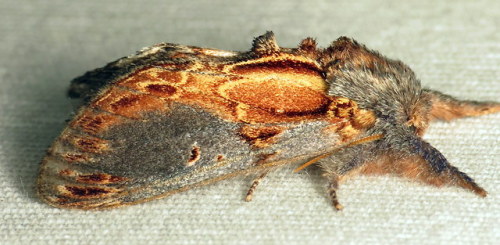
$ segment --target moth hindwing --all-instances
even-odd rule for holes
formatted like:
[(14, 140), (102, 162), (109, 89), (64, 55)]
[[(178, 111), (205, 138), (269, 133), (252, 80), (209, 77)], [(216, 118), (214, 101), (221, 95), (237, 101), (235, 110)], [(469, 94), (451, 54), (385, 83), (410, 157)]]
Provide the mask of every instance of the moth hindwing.
[(423, 89), (411, 70), (401, 62), (386, 58), (348, 38), (340, 38), (327, 48), (319, 49), (312, 38), (304, 39), (296, 49), (282, 48), (278, 46), (272, 33), (268, 32), (254, 40), (252, 49), (247, 52), (235, 52), (162, 43), (142, 50), (135, 55), (120, 59), (73, 80), (69, 93), (71, 97), (81, 99), (83, 103), (74, 117), (49, 149), (42, 162), (38, 183), (38, 195), (50, 205), (66, 208), (94, 209), (109, 208), (143, 202), (243, 174), (255, 174), (256, 178), (245, 199), (250, 200), (260, 180), (271, 170), (288, 163), (319, 164), (328, 178), (328, 192), (335, 208), (341, 209), (336, 194), (339, 182), (356, 173), (371, 174), (395, 174), (435, 185), (454, 185), (464, 187), (484, 197), (487, 193), (469, 177), (449, 164), (441, 153), (420, 138), (431, 120), (440, 119), (449, 120), (465, 116), (473, 116), (500, 111), (499, 103), (460, 101), (435, 91)]

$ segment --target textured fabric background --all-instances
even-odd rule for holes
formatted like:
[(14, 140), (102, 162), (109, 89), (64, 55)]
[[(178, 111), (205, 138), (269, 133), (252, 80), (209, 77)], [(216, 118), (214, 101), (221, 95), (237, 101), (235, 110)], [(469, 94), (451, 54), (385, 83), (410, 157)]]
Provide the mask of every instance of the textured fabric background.
[(475, 178), (491, 194), (483, 200), (468, 192), (454, 188), (438, 189), (391, 177), (358, 177), (342, 185), (339, 195), (346, 210), (334, 213), (324, 192), (324, 183), (318, 172), (309, 169), (298, 174), (291, 174), (292, 165), (270, 175), (259, 187), (253, 202), (245, 203), (243, 199), (251, 178), (237, 178), (144, 204), (108, 211), (81, 211), (56, 209), (40, 202), (34, 194), (34, 185), (40, 162), (46, 149), (64, 126), (64, 121), (71, 117), (72, 106), (64, 94), (71, 79), (89, 70), (158, 42), (169, 42), (233, 50), (248, 50), (252, 39), (268, 30), (274, 31), (281, 46), (294, 47), (306, 36), (314, 36), (323, 47), (342, 35), (350, 36), (390, 57), (401, 59), (412, 67), (426, 86), (463, 98), (483, 100), (500, 100), (500, 31), (500, 0), (481, 1), (457, 0), (440, 1), (426, 0), (402, 1), (396, 0), (374, 1), (293, 1), (287, 0), (213, 1), (99, 1), (95, 0), (77, 1), (16, 1), (0, 0), (0, 244), (309, 244), (359, 243), (368, 244), (493, 244), (500, 240), (500, 114), (460, 120), (452, 123), (434, 123), (425, 137), (455, 165)]

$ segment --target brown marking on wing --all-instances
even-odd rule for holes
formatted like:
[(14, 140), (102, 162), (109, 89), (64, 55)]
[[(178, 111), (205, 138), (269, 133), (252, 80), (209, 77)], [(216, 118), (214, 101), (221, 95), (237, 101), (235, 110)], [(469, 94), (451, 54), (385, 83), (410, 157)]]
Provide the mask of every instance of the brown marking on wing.
[[(161, 67), (161, 69), (168, 70), (185, 70), (194, 65), (192, 61), (184, 61), (180, 62), (176, 61), (168, 61), (170, 62), (159, 65), (155, 66), (156, 67)], [(152, 68), (150, 67), (144, 67), (137, 71), (138, 72), (147, 69)]]
[(141, 91), (143, 91), (142, 87), (147, 87), (148, 83), (167, 84), (173, 85), (174, 84), (182, 84), (186, 82), (186, 74), (185, 70), (173, 70), (161, 67), (155, 67), (146, 68), (134, 73), (118, 82), (117, 83), (118, 85), (125, 86)]
[(92, 161), (92, 157), (91, 159), (87, 154), (81, 153), (68, 152), (66, 153), (62, 153), (60, 154), (61, 156), (66, 162), (71, 163), (81, 163), (88, 162)]
[(199, 160), (201, 156), (201, 152), (200, 147), (197, 146), (193, 146), (192, 151), (191, 149), (190, 155), (186, 164), (187, 167), (192, 166)]
[(72, 185), (59, 185), (58, 187), (57, 185), (57, 190), (61, 196), (63, 196), (76, 199), (80, 199), (99, 198), (111, 195), (119, 191), (119, 190), (115, 188), (103, 187), (92, 187)]
[(330, 103), (328, 112), (330, 117), (337, 118), (351, 118), (358, 110), (357, 104), (353, 101), (347, 98), (341, 97), (335, 97)]
[(377, 118), (374, 112), (363, 109), (361, 109), (354, 113), (351, 122), (353, 126), (354, 127), (358, 129), (364, 129), (371, 128), (375, 123)]
[(88, 184), (113, 184), (126, 181), (129, 180), (128, 178), (117, 176), (112, 175), (104, 173), (99, 173), (85, 174), (77, 172), (71, 169), (64, 169), (59, 171), (59, 175), (66, 177), (70, 177), (74, 178), (77, 182)]
[(279, 153), (277, 152), (272, 152), (274, 153), (261, 154), (258, 156), (258, 160), (255, 164), (256, 166), (265, 164), (265, 163), (269, 162), (269, 161), (272, 157), (277, 155)]
[(189, 53), (181, 52), (177, 52), (173, 54), (169, 57), (172, 59), (187, 59), (190, 55)]
[(255, 127), (246, 125), (241, 127), (239, 132), (240, 136), (248, 142), (252, 147), (259, 148), (263, 148), (267, 146), (276, 142), (277, 138), (286, 128), (281, 126), (273, 126)]
[(205, 48), (201, 48), (193, 47), (192, 49), (196, 54), (201, 55), (211, 56), (224, 57), (229, 57), (234, 56), (238, 54), (237, 52), (228, 51), (224, 50), (213, 49)]
[(60, 171), (59, 170), (59, 175), (64, 176), (73, 176), (77, 173), (76, 172), (70, 169), (64, 169)]
[(121, 200), (109, 199), (99, 201), (96, 199), (77, 199), (77, 200), (70, 198), (58, 196), (59, 197), (52, 197), (48, 196), (43, 198), (47, 201), (52, 205), (57, 207), (68, 208), (75, 208), (88, 210), (89, 209), (96, 209), (108, 206), (112, 206), (117, 207), (123, 205)]
[(216, 161), (219, 162), (223, 160), (224, 159), (224, 155), (220, 154), (218, 154), (216, 158)]
[(323, 130), (327, 133), (335, 133), (341, 136), (342, 142), (347, 142), (356, 138), (360, 133), (373, 126), (376, 120), (376, 116), (373, 112), (359, 108), (355, 102), (349, 99), (341, 97), (333, 97), (329, 106), (328, 113), (329, 118), (327, 119), (332, 123)]
[(252, 80), (262, 80), (277, 79), (297, 83), (309, 88), (323, 92), (326, 90), (326, 86), (320, 65), (314, 60), (301, 55), (295, 55), (284, 53), (280, 53), (279, 55), (267, 56), (257, 59), (249, 60), (225, 66), (222, 70), (225, 72), (246, 77)]
[(168, 102), (156, 97), (150, 96), (145, 94), (135, 93), (119, 87), (114, 86), (105, 92), (90, 105), (92, 106), (104, 110), (111, 113), (131, 118), (140, 118), (144, 113), (156, 111), (157, 112), (165, 112), (168, 110), (169, 106)]
[(124, 121), (124, 119), (119, 117), (115, 115), (104, 113), (95, 112), (95, 111), (91, 109), (87, 109), (82, 112), (79, 116), (70, 123), (70, 127), (77, 129), (78, 128), (87, 133), (93, 135), (98, 135), (106, 131), (111, 127)]
[(110, 143), (106, 140), (95, 137), (76, 135), (68, 134), (70, 135), (64, 136), (63, 136), (62, 140), (68, 142), (80, 150), (84, 152), (95, 153), (102, 153), (109, 150), (110, 148)]
[(163, 84), (150, 84), (146, 86), (147, 91), (155, 95), (165, 97), (169, 97), (173, 95), (174, 95), (177, 90), (175, 87), (169, 85)]
[[(155, 78), (161, 79), (163, 81), (168, 84), (182, 84), (186, 82), (186, 77), (185, 79), (186, 74), (185, 72), (177, 71), (172, 71), (161, 69), (155, 69), (152, 73), (150, 70), (146, 71), (149, 73), (151, 72), (151, 76)], [(157, 79), (152, 79), (155, 80)]]
[(353, 140), (361, 133), (366, 129), (359, 129), (355, 128), (351, 123), (347, 124), (342, 128), (338, 130), (337, 134), (338, 134), (341, 136), (342, 142), (348, 142)]
[(241, 75), (245, 75), (258, 73), (279, 74), (287, 73), (302, 74), (314, 76), (319, 75), (321, 70), (314, 63), (310, 62), (307, 63), (295, 60), (281, 59), (275, 58), (275, 59), (263, 61), (257, 60), (254, 62), (250, 62), (242, 64), (234, 65), (230, 71), (235, 74)]
[(266, 110), (249, 106), (242, 103), (236, 107), (236, 113), (238, 121), (239, 121), (251, 124), (266, 123), (294, 122), (296, 122), (311, 120), (326, 120), (327, 106), (318, 109), (314, 111), (292, 112), (279, 113), (273, 112)]
[(92, 174), (83, 174), (76, 177), (76, 180), (81, 183), (92, 184), (112, 184), (126, 181), (129, 179), (128, 178), (117, 176), (112, 175), (104, 173), (94, 173)]
[(233, 80), (238, 80), (235, 78), (230, 76), (198, 73), (189, 73), (187, 76), (187, 81), (179, 91), (179, 98), (175, 101), (190, 105), (203, 108), (228, 121), (237, 121), (236, 110), (237, 103), (229, 100), (221, 96), (217, 93), (217, 89), (223, 84)]
[(130, 77), (128, 77), (117, 83), (118, 85), (127, 87), (139, 92), (149, 94), (163, 98), (169, 100), (175, 100), (183, 92), (177, 93), (180, 89), (178, 86), (187, 82), (187, 76), (189, 73), (185, 71), (171, 70), (164, 69), (160, 67), (152, 67), (150, 68), (141, 70), (141, 71), (134, 74)]

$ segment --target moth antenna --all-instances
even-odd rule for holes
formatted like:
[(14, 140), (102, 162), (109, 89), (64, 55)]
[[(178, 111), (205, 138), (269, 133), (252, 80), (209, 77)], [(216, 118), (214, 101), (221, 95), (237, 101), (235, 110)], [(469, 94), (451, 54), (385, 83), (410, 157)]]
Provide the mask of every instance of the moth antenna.
[(459, 118), (477, 116), (499, 112), (500, 112), (500, 103), (496, 102), (482, 102), (467, 100), (460, 100), (448, 95), (442, 93), (437, 91), (426, 89), (423, 94), (430, 96), (431, 106), (430, 116), (431, 120), (436, 119), (448, 121)]
[(351, 147), (357, 145), (366, 143), (377, 140), (383, 138), (384, 134), (376, 134), (378, 135), (374, 135), (362, 138), (349, 143), (346, 145), (342, 147), (335, 149), (330, 152), (320, 155), (308, 161), (295, 169), (293, 172), (296, 173), (313, 164), (319, 161), (320, 160), (325, 158), (346, 147)]
[(326, 158), (327, 157), (340, 150), (342, 148), (337, 148), (339, 149), (336, 149), (331, 152), (326, 153), (316, 157), (308, 161), (295, 169), (293, 172), (296, 173), (315, 163), (322, 159)]
[(280, 48), (277, 43), (274, 33), (271, 31), (269, 31), (265, 33), (265, 34), (258, 37), (253, 40), (253, 44), (252, 49), (253, 52), (260, 56), (265, 56), (274, 54), (279, 52)]

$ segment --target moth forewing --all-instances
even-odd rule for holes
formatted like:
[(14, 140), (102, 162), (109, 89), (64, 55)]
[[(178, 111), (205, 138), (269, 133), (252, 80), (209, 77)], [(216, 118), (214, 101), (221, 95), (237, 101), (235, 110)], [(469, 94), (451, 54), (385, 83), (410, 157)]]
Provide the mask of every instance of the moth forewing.
[[(143, 202), (243, 174), (255, 174), (257, 178), (248, 192), (247, 200), (251, 199), (257, 185), (267, 172), (282, 165), (292, 163), (319, 163), (328, 178), (328, 193), (336, 210), (341, 208), (336, 193), (340, 181), (356, 173), (394, 173), (435, 185), (456, 185), (467, 188), (475, 185), (477, 191), (482, 190), (472, 179), (449, 164), (439, 152), (420, 139), (430, 119), (449, 117), (441, 115), (446, 112), (456, 117), (477, 115), (499, 111), (498, 103), (485, 103), (456, 100), (441, 94), (432, 98), (427, 90), (423, 90), (411, 70), (401, 62), (386, 58), (348, 38), (341, 37), (328, 48), (318, 49), (313, 39), (307, 38), (301, 42), (298, 48), (279, 48), (272, 32), (254, 39), (253, 48), (247, 52), (235, 52), (163, 43), (118, 60), (73, 80), (69, 93), (70, 97), (83, 99), (84, 104), (53, 144), (42, 162), (38, 183), (38, 193), (43, 200), (54, 206), (66, 208), (95, 209), (115, 207)], [(405, 156), (406, 161), (398, 161), (398, 156)], [(456, 113), (466, 107), (467, 113)]]

